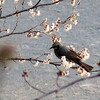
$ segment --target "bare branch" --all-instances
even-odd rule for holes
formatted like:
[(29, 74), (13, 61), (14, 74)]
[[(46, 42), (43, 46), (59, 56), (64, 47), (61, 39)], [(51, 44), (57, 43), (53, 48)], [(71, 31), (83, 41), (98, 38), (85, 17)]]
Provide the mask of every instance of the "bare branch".
[(52, 3), (44, 4), (37, 5), (37, 7), (35, 8), (42, 7), (52, 5), (53, 5), (59, 2), (63, 1), (65, 0), (59, 0), (57, 1)]
[[(33, 27), (25, 31), (21, 32), (17, 32), (15, 33), (11, 32), (11, 33), (0, 36), (0, 38), (2, 38), (14, 35), (23, 34), (24, 34), (37, 27), (42, 25), (43, 22), (39, 23), (41, 24), (36, 25)], [(16, 22), (16, 24), (17, 24), (17, 23)]]
[(17, 17), (16, 24), (12, 32), (10, 33), (13, 33), (16, 29), (18, 25), (18, 15)]
[(65, 0), (60, 0), (56, 2), (52, 3), (43, 4), (37, 5), (39, 4), (41, 0), (39, 0), (35, 5), (29, 8), (23, 10), (17, 11), (13, 13), (3, 16), (0, 17), (0, 19), (2, 19), (13, 16), (14, 15), (18, 14), (29, 11), (30, 9), (34, 9), (40, 7), (42, 7), (46, 6), (53, 5), (59, 2), (60, 2)]
[(71, 86), (79, 82), (83, 81), (87, 79), (91, 79), (95, 78), (100, 77), (100, 74), (98, 74), (96, 75), (84, 78), (79, 79), (72, 82), (66, 85), (54, 90), (47, 93), (33, 100), (40, 100), (49, 95), (54, 94), (52, 93), (56, 93)]
[(25, 81), (31, 88), (36, 90), (40, 92), (41, 93), (45, 94), (45, 92), (43, 92), (43, 91), (39, 89), (34, 86), (31, 85), (27, 80), (24, 74), (23, 76)]

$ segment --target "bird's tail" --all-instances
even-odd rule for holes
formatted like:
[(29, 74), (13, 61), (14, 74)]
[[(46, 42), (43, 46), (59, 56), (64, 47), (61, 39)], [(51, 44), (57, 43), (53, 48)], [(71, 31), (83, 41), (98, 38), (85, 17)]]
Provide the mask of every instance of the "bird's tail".
[(85, 63), (81, 62), (80, 61), (80, 66), (86, 70), (88, 72), (90, 72), (93, 68), (93, 67)]

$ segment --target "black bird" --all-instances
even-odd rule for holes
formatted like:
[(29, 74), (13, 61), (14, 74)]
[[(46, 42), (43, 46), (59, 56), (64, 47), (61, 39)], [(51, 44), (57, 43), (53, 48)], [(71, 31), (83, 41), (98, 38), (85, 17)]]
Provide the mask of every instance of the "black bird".
[(65, 56), (66, 58), (66, 60), (73, 62), (77, 64), (83, 68), (88, 72), (90, 72), (93, 68), (93, 67), (81, 61), (82, 60), (80, 56), (74, 51), (69, 49), (66, 47), (62, 45), (58, 42), (54, 42), (51, 48), (49, 49), (52, 49), (53, 48), (56, 56), (57, 56), (60, 60), (62, 56)]

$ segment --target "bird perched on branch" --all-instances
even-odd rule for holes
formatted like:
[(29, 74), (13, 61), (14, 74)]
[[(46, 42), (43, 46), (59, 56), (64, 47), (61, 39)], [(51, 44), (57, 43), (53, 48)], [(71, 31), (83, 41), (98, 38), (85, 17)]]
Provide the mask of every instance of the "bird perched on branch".
[(68, 48), (62, 45), (58, 42), (55, 42), (51, 45), (53, 46), (49, 49), (52, 49), (53, 48), (56, 56), (57, 56), (60, 60), (62, 56), (65, 56), (67, 61), (69, 61), (77, 64), (87, 71), (88, 72), (90, 72), (93, 68), (93, 67), (81, 61), (81, 58), (75, 51), (71, 50)]

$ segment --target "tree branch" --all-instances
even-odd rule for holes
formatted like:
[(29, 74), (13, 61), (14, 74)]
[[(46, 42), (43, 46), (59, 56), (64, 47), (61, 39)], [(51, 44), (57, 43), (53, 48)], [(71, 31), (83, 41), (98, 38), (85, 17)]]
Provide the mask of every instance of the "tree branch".
[(17, 11), (13, 13), (3, 16), (0, 16), (0, 19), (2, 19), (13, 16), (14, 15), (22, 13), (30, 10), (30, 9), (34, 9), (39, 7), (50, 6), (48, 5), (53, 5), (59, 2), (63, 1), (65, 0), (61, 0), (53, 3), (43, 4), (37, 5), (39, 4), (41, 0), (39, 0), (35, 5), (29, 8), (23, 10)]
[(31, 88), (36, 90), (40, 92), (41, 93), (45, 94), (46, 93), (41, 90), (31, 85), (27, 80), (24, 74), (23, 76), (25, 81)]
[(96, 75), (84, 78), (79, 79), (72, 82), (66, 85), (61, 87), (58, 89), (56, 89), (45, 94), (33, 100), (40, 100), (49, 95), (54, 94), (52, 93), (56, 93), (71, 86), (79, 82), (83, 81), (87, 79), (91, 79), (95, 78), (100, 77), (100, 74), (98, 74)]

